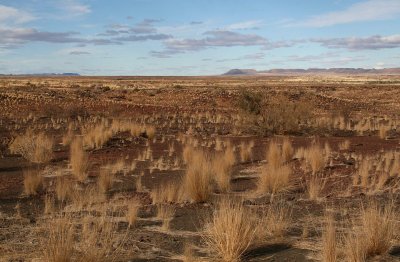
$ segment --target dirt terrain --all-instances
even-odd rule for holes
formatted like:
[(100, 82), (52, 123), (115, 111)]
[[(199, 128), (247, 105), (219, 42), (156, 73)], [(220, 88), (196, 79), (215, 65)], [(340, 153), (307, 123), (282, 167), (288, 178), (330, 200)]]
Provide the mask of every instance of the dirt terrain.
[[(400, 190), (400, 76), (351, 76), (138, 77), (0, 77), (0, 261), (48, 261), (57, 248), (67, 250), (70, 261), (228, 261), (208, 243), (210, 220), (225, 198), (240, 203), (250, 217), (256, 216), (258, 222), (268, 217), (261, 231), (257, 226), (251, 242), (240, 254), (240, 261), (335, 261), (327, 259), (327, 223), (332, 219), (335, 229), (335, 253), (338, 261), (362, 261), (349, 259), (349, 238), (367, 238), (362, 233), (362, 214), (377, 204), (378, 220), (390, 211), (390, 245), (378, 252), (365, 252), (365, 261), (400, 261), (399, 215)], [(206, 196), (197, 198), (188, 186), (189, 172), (210, 173)], [(65, 224), (71, 232), (70, 246), (59, 239), (66, 234)], [(281, 173), (276, 179), (270, 173)], [(132, 211), (135, 222), (129, 220)]]

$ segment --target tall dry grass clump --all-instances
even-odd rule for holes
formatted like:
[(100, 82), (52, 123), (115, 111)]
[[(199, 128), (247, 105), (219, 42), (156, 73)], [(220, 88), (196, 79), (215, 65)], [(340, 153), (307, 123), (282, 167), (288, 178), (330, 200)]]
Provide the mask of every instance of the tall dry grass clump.
[(327, 146), (325, 151), (319, 144), (314, 144), (305, 150), (304, 155), (306, 162), (311, 169), (311, 173), (308, 178), (306, 182), (306, 189), (310, 200), (317, 200), (319, 197), (325, 186), (326, 181), (322, 172), (326, 165), (328, 158), (329, 148), (328, 150)]
[(326, 215), (326, 223), (322, 236), (322, 261), (327, 262), (334, 262), (338, 261), (337, 258), (337, 236), (336, 232), (335, 221), (332, 215)]
[(72, 186), (70, 181), (65, 177), (58, 177), (56, 181), (55, 190), (56, 196), (58, 201), (65, 202), (70, 195), (72, 190)]
[(29, 170), (25, 170), (23, 171), (24, 179), (24, 193), (29, 196), (32, 195), (36, 195), (39, 191), (41, 188), (43, 182), (43, 178), (39, 169), (31, 170), (33, 169)]
[(166, 204), (159, 204), (157, 207), (157, 218), (161, 219), (162, 221), (162, 230), (166, 231), (169, 230), (170, 226), (170, 223), (174, 217), (176, 210), (173, 206)]
[(79, 181), (83, 181), (86, 180), (87, 176), (88, 161), (88, 157), (86, 152), (83, 147), (83, 143), (82, 139), (78, 137), (71, 143), (70, 150), (70, 163), (72, 171), (72, 173)]
[(312, 175), (311, 175), (306, 182), (306, 189), (308, 196), (310, 200), (318, 200), (325, 187), (326, 182), (325, 178), (322, 175), (316, 174)]
[(210, 162), (204, 152), (199, 150), (194, 150), (190, 153), (191, 157), (187, 159), (187, 167), (185, 175), (183, 179), (183, 187), (185, 191), (185, 195), (193, 202), (204, 202), (208, 200), (210, 196), (211, 192), (211, 177), (212, 171), (211, 167)]
[(310, 166), (312, 171), (313, 176), (314, 175), (321, 171), (325, 166), (326, 164), (327, 158), (323, 149), (320, 145), (316, 144), (314, 144), (306, 150), (305, 154), (305, 158), (307, 162)]
[(206, 223), (203, 237), (207, 246), (219, 261), (233, 262), (231, 261), (240, 261), (242, 255), (253, 243), (257, 229), (257, 219), (251, 215), (251, 212), (244, 207), (242, 203), (231, 199), (225, 199), (220, 202), (210, 219)]
[(44, 163), (48, 162), (52, 159), (53, 155), (53, 146), (54, 142), (52, 138), (48, 136), (43, 133), (35, 134), (33, 131), (29, 130), (23, 135), (18, 136), (10, 143), (9, 148), (11, 153), (19, 154), (29, 161), (35, 163)]
[(240, 147), (240, 158), (242, 163), (243, 163), (247, 162), (252, 161), (253, 155), (254, 141), (250, 141), (249, 143), (241, 142)]
[(294, 154), (294, 149), (290, 140), (288, 137), (285, 137), (283, 140), (282, 149), (282, 153), (283, 159), (284, 161), (288, 161), (292, 159)]
[(281, 166), (275, 169), (268, 166), (263, 169), (258, 182), (257, 187), (259, 193), (272, 193), (272, 194), (280, 192), (288, 188), (290, 180), (290, 176), (292, 172), (291, 168), (287, 165)]
[(360, 218), (361, 220), (361, 230), (364, 236), (366, 252), (367, 256), (371, 256), (384, 254), (388, 252), (391, 246), (391, 242), (393, 238), (396, 229), (395, 225), (396, 221), (396, 217), (394, 213), (392, 204), (388, 204), (383, 208), (379, 208), (377, 204), (372, 205), (372, 206), (362, 210)]
[(275, 169), (276, 169), (282, 166), (284, 161), (284, 159), (283, 154), (281, 149), (276, 141), (271, 141), (268, 146), (267, 152), (266, 155), (266, 159), (269, 167)]
[(134, 199), (130, 200), (127, 206), (127, 208), (126, 219), (130, 228), (135, 226), (137, 220), (138, 214), (139, 209), (141, 205), (140, 199), (138, 198), (132, 198)]
[(231, 181), (231, 176), (232, 168), (236, 161), (236, 158), (232, 147), (229, 143), (223, 154), (219, 153), (215, 154), (214, 158), (211, 163), (211, 167), (213, 172), (213, 177), (217, 185), (219, 191), (225, 193), (230, 191)]
[(345, 241), (344, 251), (345, 261), (352, 262), (366, 262), (367, 260), (367, 256), (365, 252), (364, 242), (359, 233), (355, 232), (353, 232), (344, 237), (344, 243)]
[(164, 183), (157, 187), (152, 190), (151, 192), (152, 204), (169, 203), (178, 203), (182, 202), (184, 197), (183, 194), (184, 193), (182, 189), (181, 185), (175, 182), (167, 182), (169, 183)]
[(359, 217), (359, 225), (353, 226), (353, 230), (349, 233), (346, 239), (346, 256), (349, 261), (364, 261), (368, 258), (373, 256), (386, 254), (390, 250), (392, 241), (397, 234), (396, 231), (396, 215), (393, 209), (393, 204), (387, 204), (381, 208), (376, 204), (372, 204), (370, 207), (361, 209), (361, 213)]
[(82, 225), (81, 238), (79, 243), (76, 243), (79, 248), (79, 261), (84, 262), (111, 261), (116, 261), (117, 254), (115, 250), (117, 250), (121, 242), (121, 241), (116, 234), (116, 230), (117, 230), (115, 222), (111, 221), (107, 218), (106, 214), (101, 214), (101, 217), (93, 217), (88, 215), (82, 219)]
[(291, 224), (292, 218), (292, 213), (290, 208), (285, 205), (281, 202), (276, 202), (278, 203), (271, 204), (267, 210), (267, 211), (263, 213), (258, 225), (257, 234), (257, 241), (261, 243), (265, 243), (265, 240), (274, 238), (277, 239), (283, 238), (289, 228)]
[(271, 193), (273, 194), (285, 190), (289, 185), (290, 180), (290, 176), (292, 171), (291, 167), (284, 161), (284, 156), (282, 150), (275, 141), (271, 141), (268, 148), (267, 155), (267, 163), (264, 167), (260, 176), (257, 186), (257, 191), (260, 193)]
[(69, 218), (61, 217), (63, 218), (58, 218), (54, 221), (51, 222), (48, 226), (49, 234), (47, 238), (47, 243), (45, 244), (44, 257), (44, 261), (55, 262), (67, 262), (72, 261), (72, 255), (74, 251), (74, 235), (73, 237), (74, 230), (73, 226)]
[(97, 183), (98, 183), (98, 187), (101, 193), (106, 193), (111, 189), (114, 182), (114, 173), (109, 171), (108, 169), (102, 169), (100, 172)]

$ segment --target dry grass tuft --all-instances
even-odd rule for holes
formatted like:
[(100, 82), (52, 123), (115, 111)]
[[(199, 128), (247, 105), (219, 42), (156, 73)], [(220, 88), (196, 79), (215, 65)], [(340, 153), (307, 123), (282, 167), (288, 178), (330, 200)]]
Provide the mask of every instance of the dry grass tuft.
[(346, 238), (346, 250), (345, 254), (349, 261), (366, 261), (366, 258), (373, 257), (373, 256), (386, 254), (391, 249), (391, 242), (396, 235), (396, 216), (393, 210), (393, 204), (387, 204), (381, 209), (376, 203), (365, 209), (362, 207), (359, 219), (360, 226), (353, 226), (353, 229)]
[(129, 225), (129, 227), (131, 227), (135, 226), (137, 219), (139, 209), (141, 205), (140, 199), (136, 198), (134, 198), (130, 201), (129, 202), (127, 208), (126, 219)]
[(290, 181), (290, 176), (292, 172), (291, 168), (284, 160), (284, 156), (282, 150), (275, 141), (271, 141), (269, 145), (266, 157), (267, 159), (267, 163), (263, 169), (261, 174), (257, 185), (257, 189), (258, 193), (271, 193), (273, 194), (284, 190), (288, 188)]
[(283, 141), (282, 148), (282, 153), (283, 159), (285, 162), (290, 160), (292, 159), (294, 154), (294, 150), (290, 140), (288, 137), (285, 137)]
[(179, 203), (183, 201), (183, 191), (181, 187), (178, 183), (174, 182), (169, 182), (161, 185), (153, 189), (151, 193), (152, 201), (153, 204), (168, 203)]
[(36, 195), (41, 188), (43, 182), (43, 178), (39, 169), (31, 170), (33, 169), (29, 170), (25, 170), (23, 171), (24, 179), (24, 193), (29, 196), (32, 195)]
[(185, 194), (191, 201), (196, 202), (204, 202), (208, 200), (210, 196), (211, 192), (211, 177), (212, 171), (210, 163), (207, 158), (204, 152), (198, 150), (194, 150), (187, 154), (191, 155), (188, 159), (187, 165), (187, 169), (185, 175), (183, 179), (183, 187), (185, 190)]
[(72, 186), (70, 181), (65, 177), (58, 177), (56, 181), (55, 189), (56, 195), (58, 201), (65, 202), (69, 196), (72, 189)]
[(45, 246), (44, 255), (44, 260), (51, 262), (67, 262), (72, 261), (72, 256), (74, 249), (74, 235), (73, 237), (74, 230), (73, 226), (71, 222), (68, 218), (62, 217), (64, 218), (59, 218), (54, 221), (52, 221), (48, 228), (49, 228), (49, 234), (47, 238), (47, 242)]
[(269, 144), (266, 156), (266, 159), (269, 167), (275, 170), (282, 166), (284, 160), (281, 148), (279, 146), (276, 141), (271, 141)]
[(198, 260), (196, 260), (193, 248), (193, 246), (189, 244), (185, 244), (183, 253), (182, 260), (184, 262), (195, 262)]
[(250, 142), (246, 144), (247, 143), (241, 142), (240, 147), (240, 158), (242, 163), (243, 163), (247, 162), (252, 161), (253, 155), (253, 153), (254, 141), (250, 141)]
[(340, 142), (338, 146), (339, 148), (339, 150), (348, 150), (350, 147), (350, 142), (349, 140), (345, 140), (345, 141)]
[(231, 176), (232, 168), (236, 161), (235, 155), (232, 147), (229, 143), (227, 147), (222, 154), (218, 153), (214, 156), (214, 158), (211, 163), (211, 167), (213, 172), (213, 176), (216, 183), (219, 191), (225, 193), (230, 191), (231, 181)]
[(48, 162), (52, 159), (53, 155), (53, 146), (54, 142), (53, 139), (43, 133), (35, 134), (32, 130), (27, 130), (24, 135), (18, 136), (10, 143), (9, 148), (11, 153), (21, 154), (24, 158), (31, 162), (36, 163), (44, 163)]
[(290, 176), (292, 172), (291, 168), (286, 165), (275, 168), (271, 167), (268, 164), (263, 170), (260, 176), (257, 186), (257, 191), (262, 194), (263, 193), (270, 193), (274, 194), (282, 191), (288, 188), (290, 181)]
[(344, 238), (345, 243), (344, 252), (345, 257), (347, 262), (365, 262), (367, 258), (367, 256), (365, 252), (364, 242), (360, 234), (354, 232), (349, 234)]
[(109, 171), (108, 169), (102, 169), (100, 172), (97, 183), (98, 183), (98, 187), (101, 193), (107, 193), (112, 187), (114, 180), (114, 173)]
[(257, 232), (256, 237), (257, 235), (257, 242), (263, 243), (267, 240), (275, 239), (280, 239), (285, 236), (291, 224), (292, 219), (291, 216), (291, 209), (289, 208), (281, 202), (273, 204), (263, 213), (258, 225)]
[(325, 155), (325, 153), (323, 149), (320, 145), (314, 143), (311, 147), (306, 150), (305, 155), (306, 160), (310, 166), (312, 171), (313, 176), (314, 175), (319, 172), (325, 167), (327, 159)]
[(157, 218), (161, 219), (162, 221), (162, 230), (166, 231), (169, 230), (170, 226), (170, 222), (171, 222), (174, 216), (176, 211), (174, 207), (170, 205), (164, 204), (159, 204), (157, 207)]
[(83, 143), (81, 138), (77, 138), (71, 143), (70, 152), (70, 162), (72, 170), (72, 174), (80, 181), (84, 181), (87, 177), (88, 159), (87, 153), (85, 151), (83, 147)]
[(379, 208), (377, 204), (375, 204), (368, 208), (362, 210), (360, 220), (361, 218), (361, 224), (366, 246), (365, 247), (367, 256), (371, 256), (384, 254), (388, 252), (391, 246), (391, 242), (394, 236), (395, 228), (395, 215), (391, 204), (386, 205), (384, 208)]
[(229, 199), (225, 199), (220, 202), (210, 219), (206, 224), (203, 237), (206, 244), (212, 253), (216, 256), (219, 261), (239, 261), (242, 255), (253, 243), (257, 229), (257, 220), (240, 202)]
[(332, 215), (327, 215), (326, 218), (326, 223), (322, 236), (322, 261), (329, 262), (336, 262), (337, 260), (337, 240), (335, 223), (334, 219)]
[(307, 180), (306, 185), (307, 193), (310, 200), (318, 200), (321, 194), (325, 187), (326, 181), (323, 177), (317, 174), (313, 174), (315, 175), (311, 175), (309, 179)]

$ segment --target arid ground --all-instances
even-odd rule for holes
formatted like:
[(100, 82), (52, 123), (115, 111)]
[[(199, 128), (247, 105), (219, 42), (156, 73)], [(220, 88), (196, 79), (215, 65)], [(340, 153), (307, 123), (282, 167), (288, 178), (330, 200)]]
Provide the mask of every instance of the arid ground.
[(400, 76), (357, 75), (347, 76), (302, 76), (177, 77), (0, 77), (0, 261), (400, 261), (399, 215), (400, 191)]

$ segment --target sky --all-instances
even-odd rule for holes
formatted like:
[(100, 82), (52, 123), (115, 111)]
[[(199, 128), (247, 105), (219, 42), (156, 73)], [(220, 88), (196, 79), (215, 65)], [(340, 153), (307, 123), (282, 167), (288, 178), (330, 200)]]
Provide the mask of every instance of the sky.
[(217, 75), (234, 68), (265, 70), (277, 68), (335, 68), (339, 67), (376, 68), (400, 67), (400, 0), (207, 0), (0, 0), (0, 74), (21, 74), (74, 72), (84, 75)]

